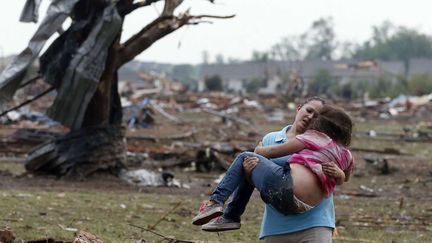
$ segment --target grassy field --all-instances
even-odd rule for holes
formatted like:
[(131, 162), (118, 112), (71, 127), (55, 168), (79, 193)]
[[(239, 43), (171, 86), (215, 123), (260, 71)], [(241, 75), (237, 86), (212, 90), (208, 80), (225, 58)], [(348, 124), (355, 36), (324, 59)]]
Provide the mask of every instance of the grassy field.
[[(31, 185), (34, 178), (30, 177), (28, 184), (14, 185), (18, 182), (26, 181), (20, 176), (24, 171), (22, 162), (2, 160), (0, 164), (0, 174), (3, 178), (0, 182), (0, 228), (10, 228), (19, 239), (30, 240), (51, 238), (57, 240), (72, 241), (77, 230), (85, 230), (109, 242), (130, 242), (143, 239), (149, 242), (168, 242), (172, 239), (200, 242), (258, 242), (258, 235), (263, 209), (263, 204), (258, 195), (254, 195), (248, 208), (242, 219), (242, 228), (237, 231), (219, 233), (206, 233), (190, 223), (201, 201), (205, 199), (210, 188), (177, 191), (177, 189), (163, 190), (156, 188), (143, 192), (136, 188), (125, 190), (117, 189), (106, 186), (99, 187), (103, 182), (93, 186), (63, 182), (53, 179), (46, 179), (45, 186)], [(334, 197), (336, 207), (337, 227), (334, 237), (334, 242), (432, 242), (432, 154), (430, 143), (405, 142), (401, 140), (386, 140), (366, 138), (355, 138), (352, 146), (356, 148), (381, 150), (392, 148), (400, 151), (403, 155), (395, 155), (358, 152), (354, 153), (357, 163), (355, 172), (351, 181), (336, 189)], [(365, 124), (361, 123), (356, 126), (356, 131), (361, 132), (376, 130), (392, 132), (402, 132), (403, 124), (393, 123), (387, 124), (384, 120)], [(376, 167), (363, 161), (364, 156), (388, 159), (391, 173), (387, 175), (380, 174)], [(270, 124), (271, 129), (281, 124)]]
[[(19, 238), (28, 240), (50, 238), (67, 241), (73, 239), (75, 230), (83, 230), (94, 234), (109, 242), (131, 242), (135, 240), (144, 239), (150, 242), (163, 242), (165, 237), (179, 240), (225, 242), (258, 242), (257, 238), (262, 211), (262, 203), (258, 197), (254, 197), (243, 218), (243, 224), (241, 230), (221, 233), (206, 233), (189, 223), (202, 197), (191, 197), (183, 195), (166, 195), (135, 193), (90, 192), (38, 192), (1, 190), (0, 193), (2, 210), (0, 216), (3, 225), (11, 228)], [(336, 242), (345, 242), (349, 241), (362, 242), (431, 242), (432, 227), (430, 223), (431, 214), (430, 199), (410, 198), (405, 198), (401, 208), (401, 198), (352, 198), (340, 194), (335, 196), (336, 211), (338, 220), (337, 234), (334, 238)], [(153, 232), (141, 229), (137, 227), (151, 228)]]
[[(202, 241), (236, 241), (251, 242), (256, 241), (262, 208), (261, 203), (257, 197), (250, 206), (244, 218), (244, 225), (242, 230), (222, 234), (206, 233), (190, 223), (196, 209), (203, 197), (193, 197), (182, 195), (166, 195), (135, 193), (89, 192), (38, 192), (1, 190), (0, 193), (2, 209), (0, 215), (3, 225), (11, 228), (19, 238), (26, 240), (52, 238), (58, 240), (73, 240), (75, 229), (84, 230), (100, 237), (108, 242), (129, 242), (136, 240), (144, 239), (150, 242), (159, 242), (165, 239), (159, 235), (180, 240)], [(151, 228), (154, 233), (139, 228)]]

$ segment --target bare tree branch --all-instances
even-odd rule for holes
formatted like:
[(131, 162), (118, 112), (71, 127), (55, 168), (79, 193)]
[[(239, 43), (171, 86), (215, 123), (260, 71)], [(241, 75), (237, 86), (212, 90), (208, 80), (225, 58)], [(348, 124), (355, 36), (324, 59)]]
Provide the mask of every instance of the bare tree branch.
[(158, 40), (185, 25), (192, 24), (198, 24), (205, 21), (195, 21), (204, 18), (209, 18), (224, 19), (233, 18), (235, 15), (224, 16), (204, 15), (193, 16), (188, 14), (189, 11), (178, 16), (173, 15), (174, 9), (181, 4), (182, 0), (169, 0), (165, 2), (165, 6), (162, 15), (146, 26), (140, 31), (125, 42), (119, 50), (119, 57), (117, 65), (119, 67), (126, 63), (145, 50)]
[(185, 25), (196, 25), (204, 23), (210, 24), (214, 24), (213, 23), (212, 21), (196, 21), (194, 22), (189, 22)]
[(38, 99), (42, 97), (50, 92), (55, 89), (55, 87), (51, 87), (46, 90), (30, 99), (27, 100), (18, 105), (7, 110), (1, 113), (0, 116), (1, 117), (5, 115), (11, 111), (16, 110)]
[(172, 16), (174, 14), (174, 10), (184, 1), (182, 0), (165, 0), (165, 3), (163, 11), (161, 16)]
[[(131, 60), (137, 55), (144, 51), (149, 47), (155, 42), (161, 38), (169, 34), (186, 23), (188, 21), (177, 21), (175, 16), (165, 17), (160, 17), (156, 19), (151, 23), (145, 27), (137, 34), (133, 36), (127, 41), (123, 45), (119, 50), (119, 56), (117, 64), (117, 67), (119, 67)], [(177, 26), (172, 26), (174, 25), (170, 24), (175, 22), (178, 22)]]
[(151, 5), (151, 4), (159, 1), (161, 0), (146, 0), (135, 3), (133, 3), (133, 0), (125, 0), (128, 2), (123, 1), (122, 3), (119, 3), (118, 8), (119, 13), (121, 16), (125, 16), (128, 14), (129, 14), (139, 8)]
[(133, 59), (137, 55), (149, 47), (155, 42), (161, 38), (181, 27), (188, 22), (190, 17), (188, 15), (184, 14), (178, 17), (173, 15), (174, 11), (184, 0), (165, 0), (165, 3), (163, 11), (160, 17), (159, 17), (152, 22), (146, 26), (138, 33), (125, 42), (123, 46), (119, 51), (119, 57), (117, 65), (119, 67), (125, 63)]
[[(196, 19), (207, 18), (211, 18), (226, 19), (235, 17), (235, 15), (223, 16), (205, 15), (200, 15), (198, 16), (191, 16), (191, 20), (186, 24), (189, 25), (197, 25), (203, 23), (211, 24), (214, 22), (207, 20), (198, 20)], [(194, 20), (196, 21), (191, 21)]]
[(221, 16), (211, 15), (199, 15), (197, 16), (191, 16), (193, 20), (194, 19), (209, 18), (225, 19), (232, 18), (236, 16), (236, 15)]
[(19, 88), (22, 88), (26, 86), (35, 81), (36, 81), (41, 78), (40, 74), (37, 75), (37, 76), (21, 84), (20, 84)]

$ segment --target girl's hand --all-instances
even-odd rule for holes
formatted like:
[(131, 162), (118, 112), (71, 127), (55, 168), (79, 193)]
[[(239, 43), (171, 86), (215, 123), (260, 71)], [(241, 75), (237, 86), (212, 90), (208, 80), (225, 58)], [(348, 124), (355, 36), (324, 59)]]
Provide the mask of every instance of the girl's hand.
[(256, 166), (259, 160), (257, 157), (246, 157), (243, 162), (243, 167), (246, 174), (246, 178), (247, 178), (250, 183), (251, 181), (250, 177), (251, 179), (252, 172)]
[(335, 162), (332, 162), (328, 163), (323, 163), (322, 165), (322, 169), (324, 173), (328, 176), (335, 178), (336, 182), (337, 185), (341, 185), (345, 180), (345, 174), (343, 170), (342, 170), (337, 166)]

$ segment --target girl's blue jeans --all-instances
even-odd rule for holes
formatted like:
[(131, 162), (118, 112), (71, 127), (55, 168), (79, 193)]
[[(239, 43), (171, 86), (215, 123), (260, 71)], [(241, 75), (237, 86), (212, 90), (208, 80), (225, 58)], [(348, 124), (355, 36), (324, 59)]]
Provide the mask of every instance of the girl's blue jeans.
[[(260, 155), (250, 152), (244, 152), (237, 156), (226, 173), (224, 177), (214, 191), (210, 199), (220, 204), (224, 204), (231, 194), (234, 193), (232, 200), (228, 205), (224, 212), (225, 218), (240, 222), (240, 218), (243, 213), (255, 187), (259, 191), (262, 199), (265, 203), (270, 204), (279, 211), (284, 214), (289, 214), (296, 213), (296, 207), (293, 196), (293, 183), (288, 162), (285, 167), (281, 167), (270, 160)], [(243, 162), (246, 157), (256, 157), (260, 160), (252, 172), (251, 178), (253, 185), (248, 182), (243, 167)]]

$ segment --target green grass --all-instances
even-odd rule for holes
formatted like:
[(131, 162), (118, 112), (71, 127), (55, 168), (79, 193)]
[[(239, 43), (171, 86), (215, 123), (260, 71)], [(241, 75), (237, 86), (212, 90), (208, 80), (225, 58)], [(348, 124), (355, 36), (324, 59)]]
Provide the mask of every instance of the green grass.
[[(26, 240), (52, 238), (59, 240), (72, 240), (75, 234), (63, 228), (72, 228), (87, 231), (109, 242), (129, 242), (133, 240), (144, 239), (150, 242), (159, 241), (164, 239), (154, 234), (132, 226), (131, 224), (146, 228), (157, 223), (166, 213), (175, 208), (168, 216), (156, 225), (154, 231), (168, 237), (185, 240), (238, 241), (255, 242), (257, 238), (262, 210), (259, 199), (253, 201), (244, 218), (244, 225), (242, 230), (221, 234), (203, 232), (198, 227), (191, 225), (191, 219), (194, 215), (200, 203), (204, 198), (179, 195), (163, 195), (135, 193), (87, 192), (35, 192), (0, 190), (0, 201), (2, 226), (11, 228), (18, 238)], [(177, 203), (181, 204), (176, 208)]]
[(377, 242), (432, 242), (432, 227), (430, 219), (432, 218), (432, 209), (430, 205), (430, 199), (414, 198), (398, 197), (393, 198), (385, 197), (369, 198), (361, 197), (351, 198), (343, 200), (336, 197), (335, 203), (338, 226), (338, 231), (342, 237), (346, 237), (356, 239), (363, 239), (374, 240)]
[[(81, 188), (77, 191), (68, 192), (40, 189), (33, 187), (28, 190), (0, 189), (0, 229), (9, 226), (19, 239), (29, 240), (50, 238), (68, 241), (73, 240), (75, 233), (64, 229), (69, 228), (87, 231), (109, 242), (130, 242), (134, 240), (144, 239), (149, 242), (166, 242), (163, 238), (153, 233), (131, 226), (131, 224), (146, 228), (157, 223), (154, 231), (165, 236), (182, 240), (222, 242), (258, 242), (258, 236), (264, 205), (258, 196), (253, 197), (243, 218), (241, 230), (221, 233), (207, 233), (194, 226), (190, 222), (204, 196), (195, 196), (176, 193), (175, 195), (132, 192), (117, 192), (113, 191)], [(432, 182), (422, 183), (415, 180), (425, 181), (430, 179), (430, 169), (432, 154), (429, 143), (416, 143), (393, 140), (384, 140), (365, 138), (353, 138), (353, 147), (382, 150), (392, 148), (415, 155), (401, 157), (395, 156), (390, 159), (391, 166), (397, 166), (399, 170), (388, 176), (370, 174), (361, 158), (364, 154), (358, 154), (356, 170), (363, 176), (354, 176), (349, 183), (337, 188), (335, 195), (336, 214), (338, 235), (334, 237), (335, 242), (410, 242), (432, 242), (432, 220), (431, 191)], [(357, 124), (356, 131), (366, 131), (371, 130), (401, 133), (403, 125), (388, 121), (373, 121)], [(22, 162), (5, 160), (0, 163), (0, 171), (8, 171), (14, 175), (22, 174), (24, 170)], [(361, 185), (371, 188), (380, 195), (375, 198), (347, 196), (343, 193), (358, 192)], [(283, 126), (277, 122), (260, 121), (262, 131), (278, 130)], [(401, 182), (408, 178), (412, 182), (406, 183)]]
[[(186, 195), (163, 195), (136, 193), (91, 192), (35, 192), (8, 190), (0, 190), (1, 208), (0, 217), (3, 227), (10, 227), (18, 238), (26, 240), (52, 238), (59, 240), (70, 240), (74, 238), (74, 232), (67, 231), (63, 228), (72, 228), (89, 232), (109, 242), (129, 242), (133, 240), (144, 239), (150, 242), (161, 242), (163, 238), (147, 231), (131, 226), (131, 224), (146, 228), (155, 224), (168, 213), (166, 217), (156, 225), (154, 231), (165, 236), (182, 240), (230, 242), (257, 242), (259, 227), (262, 214), (263, 204), (257, 196), (253, 198), (243, 218), (243, 224), (241, 230), (217, 234), (204, 232), (189, 223), (203, 197), (190, 197)], [(348, 199), (335, 196), (336, 211), (339, 236), (334, 237), (336, 242), (345, 242), (337, 239), (362, 239), (380, 242), (432, 242), (432, 228), (431, 223), (423, 220), (428, 217), (432, 219), (432, 209), (429, 203), (430, 199), (413, 199), (405, 198), (402, 210), (400, 208), (400, 198), (371, 198), (352, 197)]]

